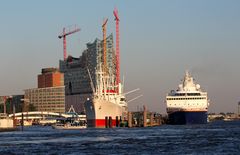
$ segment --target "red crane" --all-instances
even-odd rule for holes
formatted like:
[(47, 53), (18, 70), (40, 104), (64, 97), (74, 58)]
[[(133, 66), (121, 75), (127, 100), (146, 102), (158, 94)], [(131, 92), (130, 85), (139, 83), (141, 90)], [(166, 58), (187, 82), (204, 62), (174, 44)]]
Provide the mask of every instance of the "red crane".
[(66, 40), (66, 36), (74, 33), (80, 31), (80, 28), (78, 28), (75, 26), (76, 27), (72, 30), (70, 30), (67, 32), (66, 33), (65, 28), (63, 28), (63, 33), (57, 37), (60, 39), (63, 38), (63, 57), (65, 61), (67, 58), (67, 52), (66, 47), (67, 45)]
[(115, 17), (116, 25), (116, 84), (119, 85), (120, 81), (120, 56), (119, 41), (119, 20), (118, 11), (116, 7), (113, 12), (113, 13)]

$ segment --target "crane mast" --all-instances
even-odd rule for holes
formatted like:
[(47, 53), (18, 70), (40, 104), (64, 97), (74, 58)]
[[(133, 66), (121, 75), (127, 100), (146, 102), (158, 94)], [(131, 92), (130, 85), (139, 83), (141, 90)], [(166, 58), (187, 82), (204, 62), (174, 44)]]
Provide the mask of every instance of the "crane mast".
[(107, 49), (106, 34), (106, 26), (108, 19), (105, 19), (103, 22), (102, 28), (103, 34), (103, 68), (106, 73), (107, 71)]
[(113, 12), (113, 13), (115, 17), (116, 25), (116, 84), (119, 85), (120, 81), (120, 56), (119, 41), (119, 20), (118, 11), (116, 7)]
[(67, 33), (65, 28), (63, 28), (63, 33), (58, 36), (59, 39), (63, 38), (63, 57), (65, 61), (67, 58), (67, 47), (66, 36), (69, 35), (70, 35), (79, 31), (80, 31), (80, 28), (78, 28), (75, 26), (76, 27), (72, 30), (69, 30)]

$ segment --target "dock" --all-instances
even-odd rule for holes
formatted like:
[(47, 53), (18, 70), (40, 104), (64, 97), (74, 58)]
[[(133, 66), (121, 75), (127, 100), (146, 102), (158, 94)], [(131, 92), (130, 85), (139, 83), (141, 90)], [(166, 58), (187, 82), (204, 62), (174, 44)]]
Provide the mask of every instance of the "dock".
[(148, 127), (159, 126), (166, 123), (165, 122), (164, 117), (161, 117), (163, 116), (159, 114), (154, 112), (147, 111), (147, 109), (144, 105), (142, 111), (132, 112), (128, 112), (128, 126), (129, 128), (134, 127)]

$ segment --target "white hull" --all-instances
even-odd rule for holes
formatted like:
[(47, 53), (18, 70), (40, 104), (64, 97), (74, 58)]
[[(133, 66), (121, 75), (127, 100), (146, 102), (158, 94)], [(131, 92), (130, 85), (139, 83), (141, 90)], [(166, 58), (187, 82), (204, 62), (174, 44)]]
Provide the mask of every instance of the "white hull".
[[(126, 119), (127, 113), (127, 109), (126, 107), (116, 103), (114, 103), (110, 101), (102, 99), (93, 99), (85, 102), (85, 108), (86, 112), (87, 120), (88, 127), (96, 127), (101, 128), (106, 126), (106, 122), (105, 118), (107, 117), (108, 119), (111, 118), (112, 120), (112, 126), (116, 126), (116, 121), (118, 122), (119, 119), (120, 122), (120, 118), (122, 120)], [(118, 119), (117, 121), (116, 118)]]

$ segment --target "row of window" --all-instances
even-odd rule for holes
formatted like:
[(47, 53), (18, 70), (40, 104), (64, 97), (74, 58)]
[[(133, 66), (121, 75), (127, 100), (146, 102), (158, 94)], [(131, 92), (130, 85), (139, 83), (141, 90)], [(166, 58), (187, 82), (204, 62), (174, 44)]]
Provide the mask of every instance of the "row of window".
[(61, 88), (42, 88), (32, 89), (26, 90), (26, 92), (33, 93), (47, 93), (45, 92), (52, 93), (59, 93), (64, 92), (64, 87), (59, 87)]
[(31, 101), (31, 103), (36, 104), (51, 104), (49, 103), (56, 104), (63, 104), (66, 102), (64, 100), (56, 101), (55, 101), (51, 100), (53, 101)]
[(196, 98), (167, 98), (167, 100), (202, 100), (207, 98), (205, 97), (200, 97)]
[(28, 96), (28, 98), (35, 99), (63, 99), (66, 97), (62, 95), (63, 96), (43, 96), (31, 95), (33, 96)]
[(46, 104), (51, 103), (57, 103), (55, 104), (61, 103), (65, 103), (65, 101), (63, 100), (31, 100), (30, 102), (35, 104), (38, 103)]
[(201, 96), (201, 94), (199, 93), (176, 93), (173, 95), (178, 96)]
[(62, 98), (30, 98), (30, 101), (34, 102), (35, 101), (63, 101), (66, 99)]
[(188, 105), (189, 106), (193, 106), (204, 105), (204, 103), (194, 103), (188, 104), (190, 103), (186, 104), (188, 103), (180, 104), (178, 104), (174, 103), (176, 104), (169, 104), (169, 106), (184, 106)]
[(47, 105), (43, 106), (39, 106), (38, 108), (52, 108), (50, 109), (59, 108), (65, 108), (65, 105)]
[(50, 99), (55, 98), (65, 98), (65, 95), (53, 95), (51, 96), (47, 95), (43, 95), (31, 94), (31, 96), (29, 95), (30, 98), (36, 98), (34, 99), (41, 98), (46, 98)]

